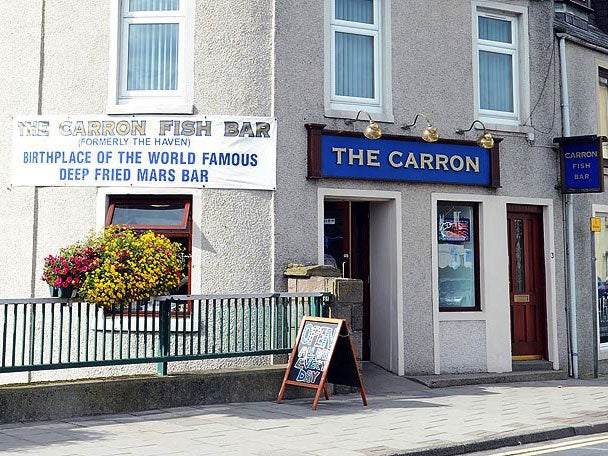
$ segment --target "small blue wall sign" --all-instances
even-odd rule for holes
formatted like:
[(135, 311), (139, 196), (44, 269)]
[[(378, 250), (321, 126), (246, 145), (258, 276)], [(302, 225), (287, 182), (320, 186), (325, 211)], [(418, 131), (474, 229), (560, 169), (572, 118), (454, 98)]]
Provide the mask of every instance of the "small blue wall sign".
[(442, 140), (432, 143), (424, 142), (421, 138), (401, 135), (384, 135), (379, 139), (373, 140), (365, 138), (360, 132), (324, 130), (324, 124), (307, 124), (308, 136), (308, 178), (331, 178), (434, 183), (481, 186), (496, 188), (500, 186), (498, 147), (500, 140), (496, 139), (494, 148), (490, 150), (479, 147), (475, 141), (453, 140)]
[(554, 142), (559, 143), (560, 149), (561, 189), (562, 193), (599, 193), (604, 191), (603, 165), (602, 148), (601, 143), (602, 138), (594, 135), (555, 138)]

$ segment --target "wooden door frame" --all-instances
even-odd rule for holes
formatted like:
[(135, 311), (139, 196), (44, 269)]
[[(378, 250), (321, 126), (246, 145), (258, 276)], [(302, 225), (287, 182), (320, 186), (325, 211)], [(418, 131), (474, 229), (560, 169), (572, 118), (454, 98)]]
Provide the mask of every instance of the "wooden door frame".
[[(533, 268), (535, 288), (539, 305), (536, 314), (537, 321), (536, 326), (541, 342), (538, 355), (543, 359), (548, 360), (549, 343), (548, 336), (548, 316), (546, 287), (547, 283), (547, 273), (544, 260), (545, 253), (544, 224), (544, 207), (537, 205), (507, 204), (506, 210), (507, 218), (507, 237), (509, 258), (513, 249), (512, 245), (513, 235), (510, 225), (509, 220), (518, 214), (529, 218), (533, 218), (538, 222), (531, 234), (532, 238), (532, 245), (523, 245), (528, 252), (524, 254), (526, 264), (536, 261), (536, 267)], [(509, 306), (511, 306), (514, 272), (514, 262), (510, 260), (509, 269), (509, 278), (510, 282), (509, 293)], [(522, 360), (538, 358), (532, 355), (515, 355), (511, 352), (512, 359)], [(511, 318), (510, 324), (512, 333), (514, 322)], [(526, 270), (530, 269), (527, 264)]]

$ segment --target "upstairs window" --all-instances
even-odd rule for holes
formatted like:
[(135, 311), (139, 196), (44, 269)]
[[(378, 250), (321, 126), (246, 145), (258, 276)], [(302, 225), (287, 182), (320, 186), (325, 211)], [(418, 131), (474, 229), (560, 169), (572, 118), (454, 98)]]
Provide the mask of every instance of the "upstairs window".
[(476, 110), (479, 118), (485, 123), (503, 125), (519, 125), (529, 109), (528, 65), (527, 60), (527, 8), (505, 5), (504, 10), (490, 10), (483, 7), (484, 2), (473, 2), (473, 27), (475, 82), (476, 88)]
[(478, 21), (479, 107), (481, 114), (494, 117), (516, 118), (518, 113), (517, 98), (517, 76), (518, 72), (517, 55), (517, 21), (513, 18), (504, 17), (500, 18), (479, 14)]
[(388, 113), (387, 105), (389, 101), (388, 91), (390, 86), (387, 82), (390, 62), (386, 50), (386, 26), (383, 22), (387, 16), (385, 2), (381, 0), (328, 0), (331, 5), (331, 16), (329, 22), (329, 66), (330, 72), (326, 76), (329, 80), (329, 116), (338, 117), (348, 117), (360, 110), (365, 110), (381, 120)]
[(115, 0), (116, 10), (116, 32), (112, 34), (109, 104), (108, 109), (109, 113), (192, 113), (193, 69), (193, 25), (194, 2), (187, 0)]

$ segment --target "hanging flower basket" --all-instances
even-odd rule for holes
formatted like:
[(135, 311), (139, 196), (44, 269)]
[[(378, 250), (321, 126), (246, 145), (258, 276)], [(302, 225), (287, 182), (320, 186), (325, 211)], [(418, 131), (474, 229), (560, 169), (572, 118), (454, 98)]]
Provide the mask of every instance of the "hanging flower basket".
[(51, 297), (70, 298), (74, 297), (74, 294), (84, 280), (87, 273), (97, 267), (98, 263), (98, 259), (95, 251), (90, 247), (82, 243), (77, 243), (61, 249), (58, 256), (49, 255), (45, 258), (42, 279), (49, 285)]
[(63, 298), (67, 298), (69, 299), (74, 297), (75, 293), (76, 290), (74, 286), (62, 287), (57, 287), (49, 286), (51, 297)]
[(181, 245), (151, 231), (139, 232), (122, 226), (112, 225), (105, 228), (102, 232), (92, 234), (87, 241), (61, 249), (59, 257), (50, 256), (45, 259), (45, 267), (42, 279), (46, 281), (52, 289), (51, 293), (60, 297), (71, 297), (74, 293), (88, 302), (110, 309), (148, 299), (152, 296), (164, 295), (177, 289), (183, 279), (184, 253)]

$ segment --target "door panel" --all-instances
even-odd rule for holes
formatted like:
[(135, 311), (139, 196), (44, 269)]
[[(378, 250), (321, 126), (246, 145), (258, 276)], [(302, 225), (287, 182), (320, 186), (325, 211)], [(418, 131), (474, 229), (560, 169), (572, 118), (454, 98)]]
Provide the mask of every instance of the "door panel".
[(509, 286), (510, 292), (512, 357), (522, 359), (545, 359), (547, 354), (546, 341), (546, 316), (544, 256), (542, 216), (542, 207), (532, 206), (509, 205), (507, 214), (508, 222), (509, 256)]
[(341, 201), (324, 201), (324, 252), (325, 264), (335, 266), (342, 271), (343, 277), (348, 278), (360, 279), (363, 283), (363, 337), (362, 356), (363, 360), (369, 360), (370, 334), (369, 298), (370, 294), (369, 283), (369, 206), (369, 202)]

